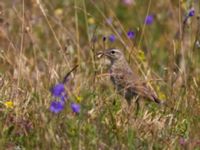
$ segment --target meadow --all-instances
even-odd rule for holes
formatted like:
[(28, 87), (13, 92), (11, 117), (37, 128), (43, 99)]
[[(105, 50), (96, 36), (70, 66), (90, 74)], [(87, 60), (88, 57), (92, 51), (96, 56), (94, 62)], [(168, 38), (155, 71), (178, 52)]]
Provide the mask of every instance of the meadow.
[[(92, 150), (96, 149), (101, 150), (114, 149), (118, 150), (151, 149), (161, 150), (166, 149), (200, 149), (200, 26), (200, 0), (90, 0), (0, 0), (0, 149), (13, 150), (42, 150), (53, 149)], [(115, 90), (109, 78), (107, 66), (109, 62), (104, 58), (97, 58), (97, 53), (108, 48), (120, 48), (125, 54), (126, 58), (133, 70), (139, 74), (146, 81), (162, 100), (166, 102), (167, 106), (159, 106), (148, 101), (141, 100), (141, 108), (137, 116), (134, 112), (134, 101), (131, 107), (133, 113), (127, 116), (127, 102)]]

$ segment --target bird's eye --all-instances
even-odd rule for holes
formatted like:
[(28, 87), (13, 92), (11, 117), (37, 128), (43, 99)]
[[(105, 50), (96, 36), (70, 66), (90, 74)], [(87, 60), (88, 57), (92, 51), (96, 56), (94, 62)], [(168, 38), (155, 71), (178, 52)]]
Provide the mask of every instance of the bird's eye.
[(111, 54), (115, 54), (115, 51), (111, 51)]

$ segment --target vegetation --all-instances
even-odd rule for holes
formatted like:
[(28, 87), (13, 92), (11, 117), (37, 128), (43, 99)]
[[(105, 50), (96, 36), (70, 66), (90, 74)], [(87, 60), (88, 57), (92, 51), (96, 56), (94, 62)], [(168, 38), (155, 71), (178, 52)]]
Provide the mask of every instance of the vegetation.
[[(200, 149), (200, 70), (200, 22), (199, 18), (200, 6), (200, 0), (168, 0), (164, 1), (152, 0), (62, 0), (17, 0), (13, 1), (1, 0), (0, 5), (0, 133), (0, 149), (112, 149)], [(97, 52), (112, 47), (123, 49), (127, 59), (134, 70), (154, 89), (161, 99), (166, 100), (167, 106), (158, 106), (150, 102), (141, 101), (142, 106), (137, 117), (134, 112), (134, 101), (131, 107), (132, 114), (128, 115), (126, 101), (116, 93), (109, 79), (106, 59), (97, 57)], [(78, 64), (69, 76), (65, 75)]]

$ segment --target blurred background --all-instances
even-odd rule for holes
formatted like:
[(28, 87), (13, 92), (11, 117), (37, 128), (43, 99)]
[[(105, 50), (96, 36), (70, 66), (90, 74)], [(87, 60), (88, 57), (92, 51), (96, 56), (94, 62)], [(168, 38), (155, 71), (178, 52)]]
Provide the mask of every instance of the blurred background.
[[(151, 0), (100, 0), (61, 0), (57, 1), (41, 0), (1, 0), (0, 5), (0, 123), (0, 146), (4, 149), (183, 149), (198, 149), (200, 145), (199, 125), (200, 117), (200, 68), (200, 22), (199, 18), (200, 0), (167, 0), (163, 1)], [(155, 91), (161, 99), (166, 100), (169, 107), (161, 108), (149, 102), (144, 103), (137, 117), (133, 113), (129, 119), (126, 112), (127, 104), (114, 90), (107, 74), (107, 61), (103, 58), (99, 59), (96, 55), (98, 51), (115, 47), (123, 50), (129, 63), (134, 71), (138, 73)], [(65, 93), (65, 104), (60, 107), (55, 102), (61, 97), (54, 96), (60, 82), (64, 87), (61, 91)], [(68, 72), (76, 65), (79, 65), (68, 77), (66, 82), (62, 82)]]

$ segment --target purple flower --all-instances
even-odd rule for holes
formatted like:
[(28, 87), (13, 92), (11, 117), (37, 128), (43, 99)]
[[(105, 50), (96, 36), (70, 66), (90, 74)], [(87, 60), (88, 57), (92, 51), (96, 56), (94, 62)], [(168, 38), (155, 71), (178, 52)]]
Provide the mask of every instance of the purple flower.
[(58, 113), (64, 109), (64, 104), (62, 102), (58, 101), (53, 101), (52, 103), (51, 101), (50, 110), (50, 111), (57, 114)]
[(183, 146), (184, 144), (185, 146), (186, 142), (184, 138), (182, 136), (179, 140), (179, 144)]
[(135, 37), (135, 32), (131, 31), (128, 31), (127, 34), (127, 36), (131, 39)]
[(195, 15), (195, 11), (194, 8), (191, 8), (188, 13), (183, 22), (185, 24), (189, 18)]
[(191, 17), (195, 15), (195, 11), (194, 8), (191, 8), (189, 11), (188, 16)]
[(80, 112), (80, 105), (75, 103), (71, 103), (71, 108), (73, 112), (78, 113)]
[(122, 2), (126, 5), (130, 5), (133, 4), (134, 0), (123, 0)]
[(57, 97), (61, 97), (62, 95), (65, 91), (65, 89), (64, 84), (60, 83), (56, 85), (52, 88), (51, 92), (53, 96)]
[(154, 17), (151, 15), (147, 15), (149, 16), (146, 16), (145, 20), (145, 24), (149, 25), (153, 23)]
[(110, 25), (112, 24), (113, 20), (112, 18), (108, 18), (107, 20), (106, 18), (106, 23)]
[(114, 36), (113, 34), (109, 36), (109, 38), (110, 42), (114, 42), (116, 40), (115, 35)]

